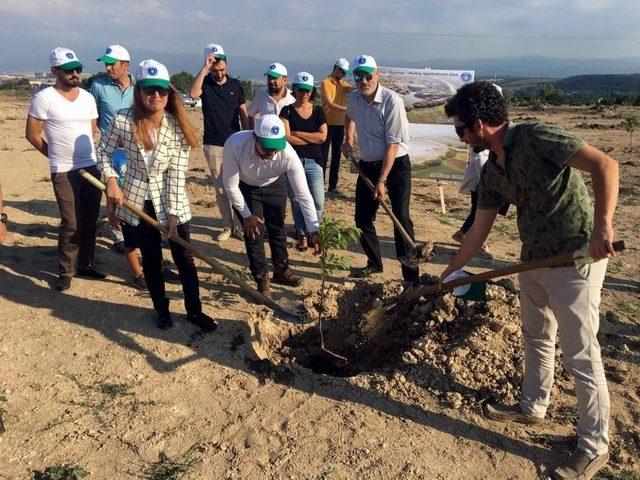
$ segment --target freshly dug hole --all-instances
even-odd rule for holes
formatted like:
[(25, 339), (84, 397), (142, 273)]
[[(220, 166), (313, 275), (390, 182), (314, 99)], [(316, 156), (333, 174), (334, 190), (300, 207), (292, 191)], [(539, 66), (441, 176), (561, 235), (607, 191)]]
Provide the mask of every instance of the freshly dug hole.
[[(487, 300), (483, 302), (466, 302), (448, 294), (425, 299), (409, 304), (389, 315), (371, 316), (371, 306), (399, 293), (400, 285), (391, 282), (383, 284), (360, 283), (351, 287), (331, 286), (325, 301), (325, 317), (323, 328), (326, 349), (347, 358), (349, 362), (343, 362), (320, 349), (320, 337), (316, 321), (303, 325), (292, 325), (268, 318), (256, 318), (254, 324), (258, 344), (268, 359), (275, 364), (295, 362), (316, 372), (342, 377), (355, 376), (381, 393), (391, 395), (417, 388), (429, 391), (452, 408), (476, 408), (479, 402), (489, 399), (510, 403), (517, 401), (523, 367), (523, 348), (520, 330), (519, 301), (515, 285), (508, 279), (487, 286)], [(310, 292), (304, 302), (311, 320), (316, 320), (320, 292)], [(557, 378), (565, 374), (558, 361), (556, 369)], [(387, 328), (376, 329), (377, 321), (383, 322)], [(397, 385), (398, 374), (407, 381)]]

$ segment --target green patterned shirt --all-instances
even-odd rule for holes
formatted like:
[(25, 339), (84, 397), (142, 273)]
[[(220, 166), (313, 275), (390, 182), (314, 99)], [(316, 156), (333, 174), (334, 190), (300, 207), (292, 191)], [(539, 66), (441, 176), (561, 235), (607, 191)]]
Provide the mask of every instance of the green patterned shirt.
[(539, 122), (527, 122), (517, 125), (509, 124), (503, 143), (506, 154), (504, 170), (496, 164), (496, 155), (492, 152), (483, 169), (478, 190), (478, 209), (497, 209), (506, 202), (517, 206), (517, 221), (520, 238), (522, 242), (521, 259), (525, 261), (553, 256), (587, 247), (590, 235), (593, 229), (593, 210), (592, 203), (581, 173), (565, 164), (583, 145), (584, 141), (551, 124)]

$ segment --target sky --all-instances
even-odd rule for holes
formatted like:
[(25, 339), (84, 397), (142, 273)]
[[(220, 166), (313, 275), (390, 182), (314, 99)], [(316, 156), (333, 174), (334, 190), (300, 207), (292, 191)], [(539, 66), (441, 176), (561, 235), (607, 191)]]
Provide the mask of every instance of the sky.
[(97, 1), (85, 0), (1, 0), (0, 5), (0, 71), (8, 71), (19, 66), (29, 65), (38, 70), (46, 70), (48, 54), (53, 47), (62, 46), (75, 50), (81, 60), (97, 58), (108, 44), (119, 43), (130, 49), (156, 52), (200, 54), (205, 44), (212, 42), (222, 44), (228, 55), (271, 60), (303, 61), (308, 58), (351, 58), (361, 53), (367, 53), (397, 64), (440, 58), (458, 59), (491, 58), (531, 55), (565, 58), (603, 58), (640, 57), (640, 2), (633, 0), (507, 0), (391, 1), (363, 0), (269, 1), (237, 0), (227, 1), (127, 0)]

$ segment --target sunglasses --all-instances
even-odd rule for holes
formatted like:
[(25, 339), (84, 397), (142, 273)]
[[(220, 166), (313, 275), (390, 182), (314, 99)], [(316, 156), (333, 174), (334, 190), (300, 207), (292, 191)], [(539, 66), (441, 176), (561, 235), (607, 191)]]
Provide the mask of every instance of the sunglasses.
[(459, 138), (462, 139), (467, 128), (466, 124), (462, 126), (454, 126), (455, 131)]
[(367, 81), (371, 81), (373, 77), (373, 75), (369, 73), (356, 73), (354, 76), (354, 81), (358, 83), (361, 82), (366, 79)]
[(142, 88), (143, 93), (148, 96), (152, 96), (156, 94), (157, 93), (161, 96), (163, 97), (169, 94), (169, 89), (158, 86), (148, 86), (150, 87), (146, 87)]
[(83, 69), (83, 67), (79, 66), (78, 67), (74, 67), (70, 69), (63, 69), (58, 67), (58, 69), (62, 71), (67, 74), (78, 73), (78, 74), (82, 73)]

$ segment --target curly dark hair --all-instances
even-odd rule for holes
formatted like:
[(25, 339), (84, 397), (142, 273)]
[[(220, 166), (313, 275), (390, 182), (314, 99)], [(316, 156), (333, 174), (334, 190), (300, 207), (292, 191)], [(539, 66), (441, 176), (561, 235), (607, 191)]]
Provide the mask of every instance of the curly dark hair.
[(508, 121), (508, 113), (506, 103), (502, 95), (491, 82), (483, 81), (466, 84), (459, 89), (453, 97), (449, 99), (445, 105), (445, 112), (448, 117), (457, 116), (466, 126), (472, 126), (477, 118), (492, 126), (498, 126)]

